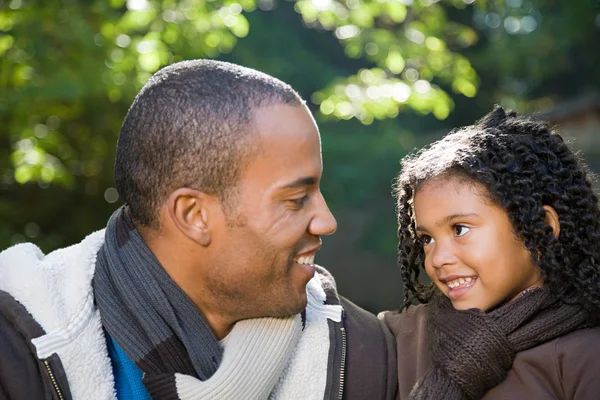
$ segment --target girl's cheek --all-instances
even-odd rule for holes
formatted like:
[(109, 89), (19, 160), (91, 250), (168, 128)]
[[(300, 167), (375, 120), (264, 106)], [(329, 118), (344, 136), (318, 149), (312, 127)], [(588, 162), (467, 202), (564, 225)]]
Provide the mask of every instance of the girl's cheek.
[(426, 256), (425, 263), (425, 271), (429, 278), (434, 282), (436, 282), (435, 277), (434, 269), (433, 268), (428, 261), (427, 257)]

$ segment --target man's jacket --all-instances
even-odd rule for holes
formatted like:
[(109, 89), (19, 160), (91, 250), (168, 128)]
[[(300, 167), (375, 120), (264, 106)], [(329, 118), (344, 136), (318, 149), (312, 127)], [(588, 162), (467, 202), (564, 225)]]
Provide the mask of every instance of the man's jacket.
[[(0, 253), (0, 399), (116, 399), (113, 372), (99, 312), (95, 306), (92, 285), (97, 253), (104, 241), (104, 230), (90, 235), (80, 243), (45, 255), (33, 244), (19, 244)], [(397, 365), (394, 339), (386, 326), (374, 316), (341, 297), (343, 316), (341, 323), (329, 321), (330, 338), (325, 399), (397, 399)], [(326, 270), (318, 269), (324, 283), (335, 289), (335, 283)]]

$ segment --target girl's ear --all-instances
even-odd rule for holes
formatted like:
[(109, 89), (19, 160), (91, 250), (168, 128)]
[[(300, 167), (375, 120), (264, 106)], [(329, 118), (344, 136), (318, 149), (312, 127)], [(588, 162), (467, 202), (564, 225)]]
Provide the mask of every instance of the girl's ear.
[(550, 206), (546, 205), (543, 206), (543, 207), (545, 211), (545, 221), (547, 225), (551, 227), (555, 238), (558, 238), (560, 231), (560, 224), (558, 215), (554, 208)]

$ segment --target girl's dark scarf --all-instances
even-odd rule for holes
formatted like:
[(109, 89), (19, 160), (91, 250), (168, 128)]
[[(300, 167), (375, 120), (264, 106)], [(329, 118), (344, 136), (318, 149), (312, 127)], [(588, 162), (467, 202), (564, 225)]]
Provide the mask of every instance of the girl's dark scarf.
[(215, 373), (221, 361), (223, 352), (212, 330), (194, 304), (170, 277), (146, 245), (130, 219), (126, 208), (121, 208), (113, 214), (107, 225), (104, 244), (98, 253), (93, 285), (95, 299), (105, 330), (144, 373), (143, 381), (152, 398), (178, 399), (175, 384), (175, 373), (190, 375), (204, 381)]
[(517, 353), (554, 339), (576, 330), (592, 326), (581, 306), (567, 304), (555, 298), (547, 287), (542, 287), (524, 295), (512, 302), (486, 313), (476, 309), (464, 310), (455, 310), (448, 298), (439, 294), (434, 298), (428, 308), (429, 349), (433, 365), (417, 383), (410, 394), (410, 400), (472, 400), (481, 399), (487, 391), (502, 382), (510, 369)]

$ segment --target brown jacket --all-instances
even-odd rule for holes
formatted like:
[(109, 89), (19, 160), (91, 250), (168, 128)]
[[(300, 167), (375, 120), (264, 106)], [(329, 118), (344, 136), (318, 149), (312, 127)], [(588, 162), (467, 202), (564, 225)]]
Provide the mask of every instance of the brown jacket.
[[(600, 327), (595, 328), (579, 330), (517, 354), (512, 367), (504, 381), (487, 392), (482, 400), (549, 400), (554, 399), (567, 400), (600, 400)], [(431, 363), (427, 347), (426, 306), (420, 305), (401, 313), (395, 312), (386, 312), (379, 315), (395, 335), (398, 352), (398, 371), (400, 400), (406, 400), (415, 382), (425, 374)]]

